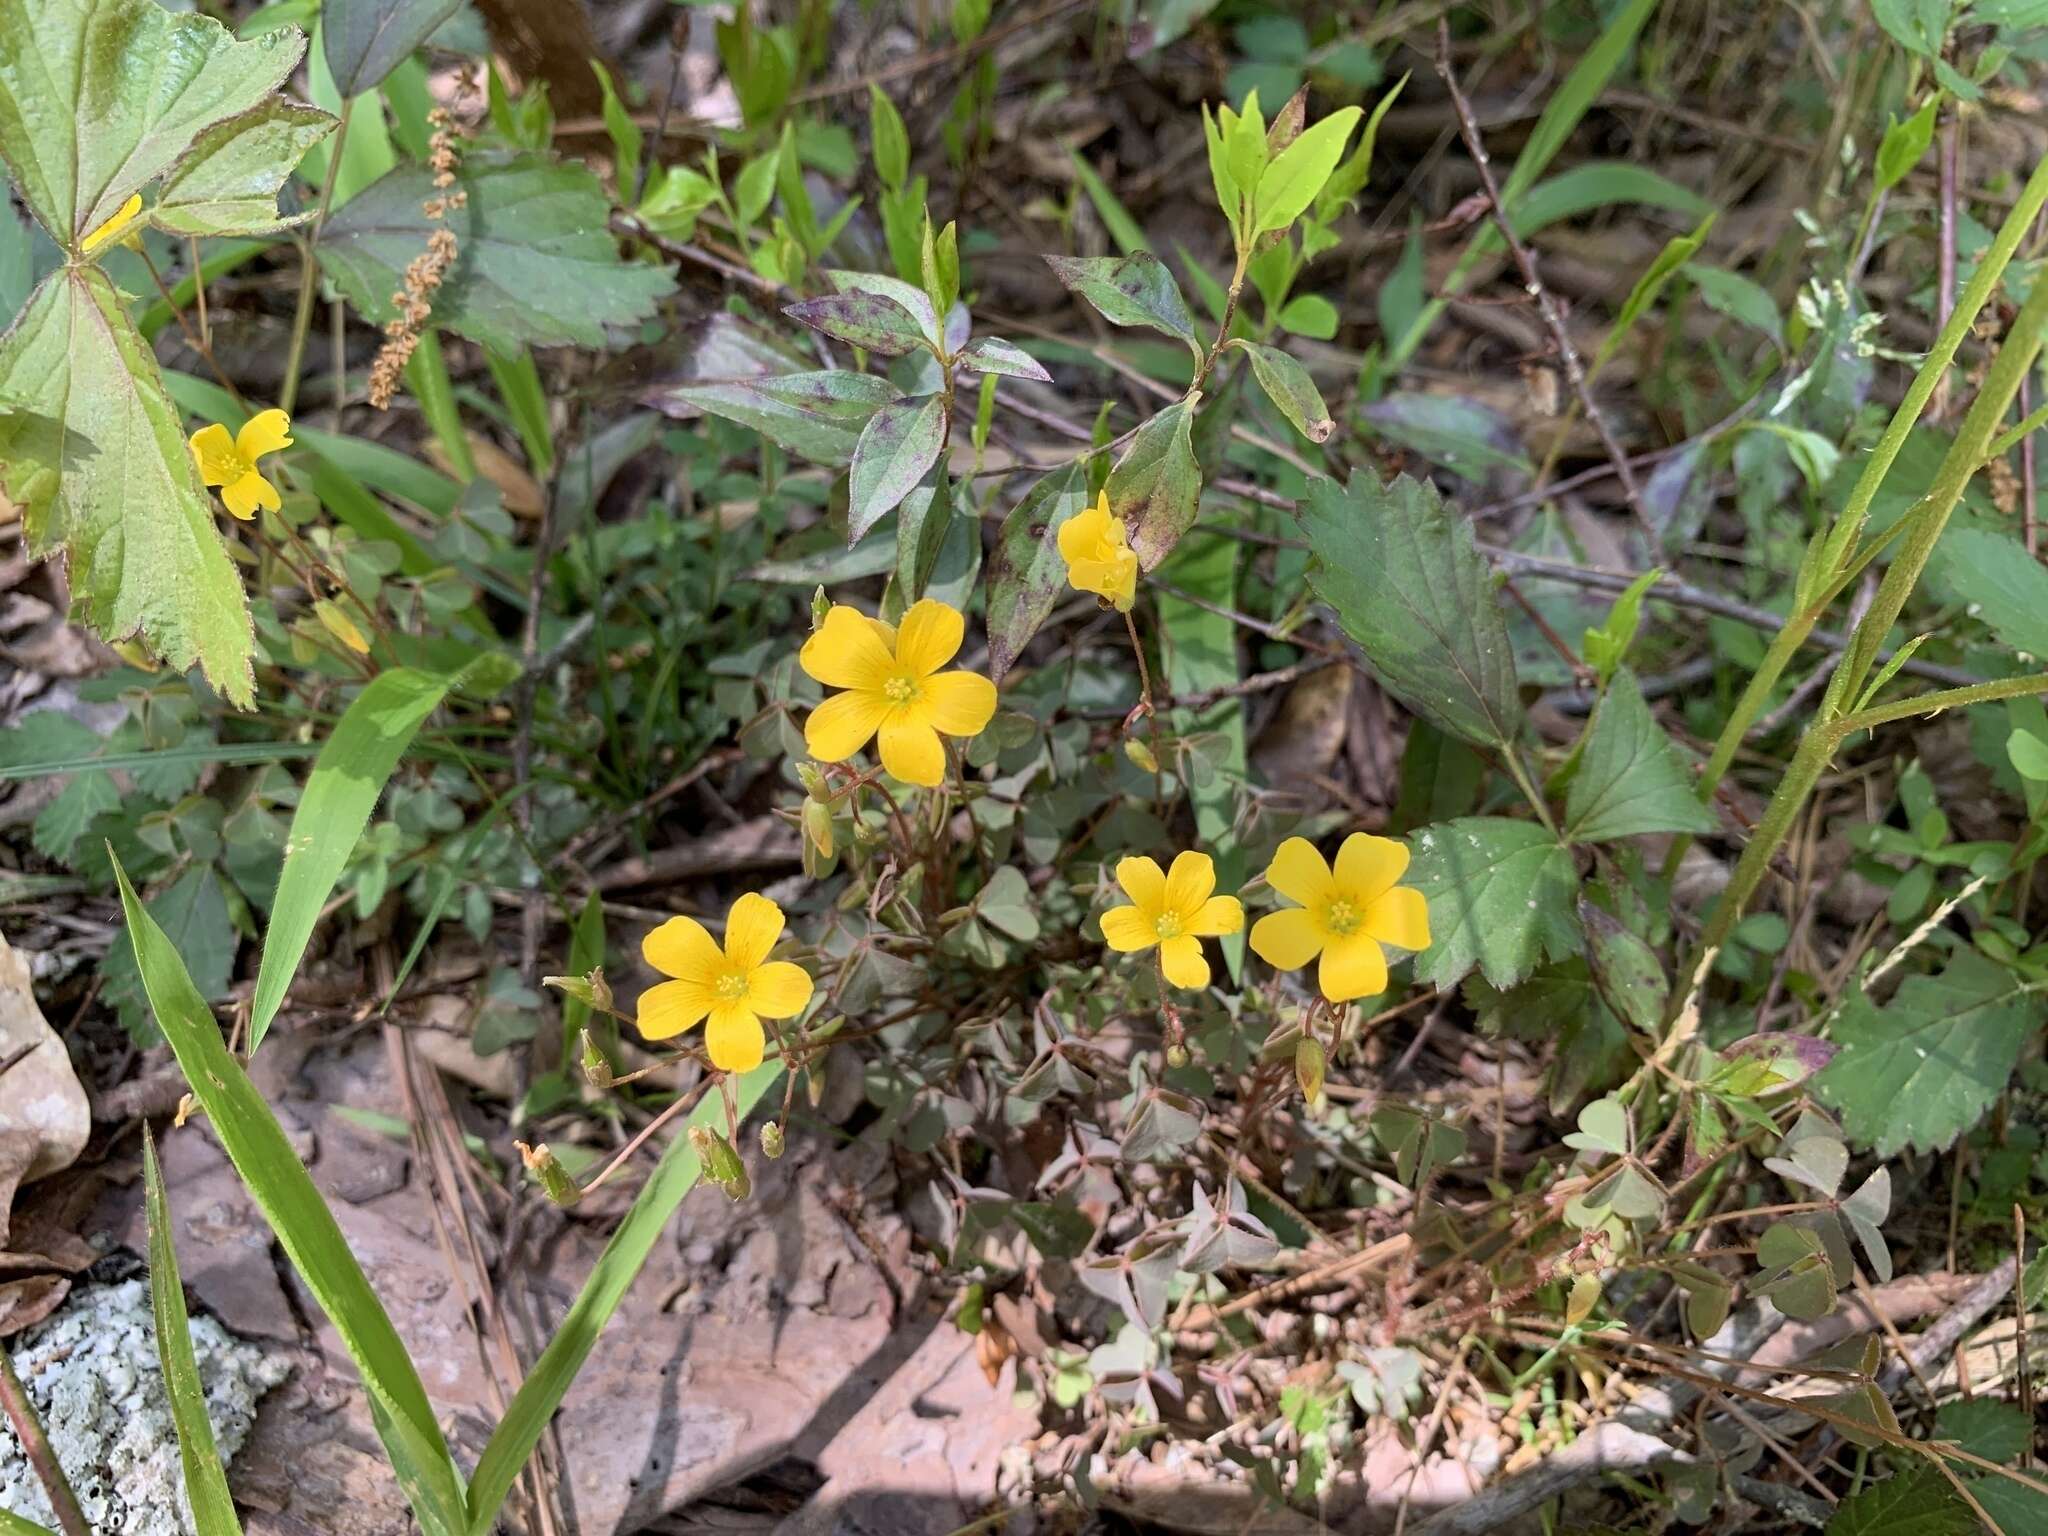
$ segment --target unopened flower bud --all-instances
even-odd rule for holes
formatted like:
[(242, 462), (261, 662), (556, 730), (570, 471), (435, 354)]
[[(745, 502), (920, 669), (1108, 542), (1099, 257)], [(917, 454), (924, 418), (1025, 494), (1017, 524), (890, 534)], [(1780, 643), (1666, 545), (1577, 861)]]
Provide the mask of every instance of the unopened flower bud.
[(1156, 776), (1160, 770), (1156, 756), (1145, 742), (1136, 737), (1125, 737), (1124, 742), (1124, 750), (1127, 758), (1144, 772)]
[(1177, 1069), (1186, 1067), (1191, 1059), (1189, 1051), (1183, 1042), (1177, 1040), (1167, 1046), (1164, 1054), (1166, 1065), (1170, 1068)]
[(811, 603), (811, 626), (814, 632), (821, 628), (833, 605), (821, 584), (814, 591)]
[(1315, 1037), (1306, 1035), (1296, 1044), (1295, 1063), (1297, 1079), (1306, 1103), (1312, 1106), (1318, 1102), (1322, 1095), (1327, 1065), (1327, 1054), (1322, 1042)]
[(587, 1028), (580, 1033), (581, 1066), (587, 1081), (596, 1089), (609, 1089), (614, 1083), (614, 1074), (611, 1064)]
[(771, 1160), (780, 1159), (785, 1148), (785, 1136), (781, 1125), (775, 1121), (771, 1120), (761, 1124), (759, 1135), (760, 1144), (763, 1155)]
[(693, 1148), (699, 1157), (704, 1176), (714, 1183), (735, 1203), (751, 1193), (751, 1183), (742, 1161), (730, 1142), (723, 1134), (705, 1126), (692, 1126), (688, 1133)]
[(804, 802), (803, 824), (806, 835), (823, 858), (829, 860), (834, 856), (836, 849), (832, 817), (828, 806), (818, 799), (810, 798)]
[(798, 761), (795, 766), (796, 773), (807, 794), (811, 799), (822, 801), (829, 798), (830, 790), (822, 773), (815, 764), (805, 761)]
[(579, 1201), (581, 1190), (545, 1142), (534, 1147), (522, 1142), (515, 1142), (527, 1171), (535, 1177), (549, 1200), (559, 1206), (570, 1206)]

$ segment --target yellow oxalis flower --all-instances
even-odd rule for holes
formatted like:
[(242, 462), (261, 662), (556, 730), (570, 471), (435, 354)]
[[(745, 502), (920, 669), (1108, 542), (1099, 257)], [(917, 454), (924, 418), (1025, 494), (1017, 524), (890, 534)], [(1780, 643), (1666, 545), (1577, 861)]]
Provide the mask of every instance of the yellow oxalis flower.
[(1059, 550), (1067, 566), (1070, 586), (1108, 599), (1119, 612), (1128, 612), (1134, 604), (1139, 563), (1136, 553), (1129, 547), (1126, 525), (1111, 513), (1106, 491), (1099, 494), (1095, 505), (1073, 516), (1058, 529)]
[(259, 508), (275, 511), (282, 505), (275, 485), (255, 468), (261, 458), (291, 446), (289, 418), (284, 411), (274, 408), (258, 412), (232, 438), (223, 424), (210, 424), (192, 435), (189, 443), (204, 485), (221, 488), (222, 499), (230, 513), (240, 520), (251, 520)]
[(121, 239), (140, 214), (143, 204), (140, 192), (131, 195), (117, 211), (83, 237), (79, 246), (80, 254), (90, 256), (106, 246)]
[(1397, 885), (1411, 857), (1405, 845), (1385, 838), (1355, 832), (1341, 844), (1334, 870), (1308, 840), (1291, 836), (1279, 846), (1265, 874), (1276, 891), (1300, 905), (1263, 915), (1252, 927), (1248, 943), (1260, 957), (1280, 970), (1300, 969), (1320, 954), (1318, 985), (1327, 1000), (1338, 1004), (1385, 991), (1388, 972), (1383, 945), (1419, 952), (1431, 944), (1426, 900), (1419, 890)]
[(807, 749), (821, 762), (844, 762), (878, 735), (881, 762), (888, 774), (905, 783), (928, 788), (941, 784), (946, 762), (940, 735), (968, 738), (985, 728), (995, 712), (998, 692), (989, 679), (964, 671), (939, 671), (959, 651), (964, 635), (964, 618), (957, 609), (928, 597), (910, 607), (899, 628), (869, 618), (850, 606), (835, 604), (799, 653), (804, 672), (826, 686), (846, 690), (826, 699), (809, 716), (804, 730)]
[(766, 959), (784, 930), (784, 915), (775, 901), (751, 892), (740, 897), (729, 910), (723, 949), (697, 920), (684, 916), (670, 918), (643, 939), (642, 954), (651, 967), (672, 978), (643, 992), (638, 1001), (638, 1028), (648, 1039), (667, 1039), (706, 1021), (706, 1046), (712, 1065), (723, 1071), (746, 1072), (761, 1064), (766, 1042), (761, 1020), (795, 1017), (806, 1007), (813, 993), (813, 979), (797, 964)]
[(1197, 990), (1207, 985), (1212, 974), (1199, 940), (1234, 933), (1244, 928), (1244, 910), (1237, 897), (1212, 895), (1216, 880), (1213, 860), (1206, 854), (1188, 850), (1177, 855), (1169, 872), (1164, 873), (1151, 857), (1126, 857), (1117, 864), (1116, 880), (1133, 904), (1111, 908), (1100, 919), (1105, 941), (1116, 952), (1140, 952), (1158, 945), (1164, 977), (1175, 986)]

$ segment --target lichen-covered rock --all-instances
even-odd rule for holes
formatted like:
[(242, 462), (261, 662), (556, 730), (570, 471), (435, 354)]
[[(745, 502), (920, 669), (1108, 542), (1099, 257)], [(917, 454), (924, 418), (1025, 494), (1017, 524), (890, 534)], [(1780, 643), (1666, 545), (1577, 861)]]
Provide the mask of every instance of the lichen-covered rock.
[[(56, 1314), (11, 1342), (14, 1361), (92, 1529), (103, 1536), (178, 1536), (192, 1528), (174, 1425), (161, 1375), (147, 1285), (140, 1281), (76, 1289)], [(236, 1338), (210, 1317), (194, 1316), (191, 1326), (195, 1355), (220, 1451), (230, 1460), (247, 1436), (260, 1398), (289, 1374), (286, 1358)], [(0, 1507), (54, 1528), (55, 1515), (11, 1428), (0, 1419)]]

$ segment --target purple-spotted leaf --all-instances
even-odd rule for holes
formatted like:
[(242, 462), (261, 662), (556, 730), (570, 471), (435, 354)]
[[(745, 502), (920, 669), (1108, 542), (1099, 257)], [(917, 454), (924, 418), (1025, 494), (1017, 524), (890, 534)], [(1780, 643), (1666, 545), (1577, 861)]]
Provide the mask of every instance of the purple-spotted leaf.
[(879, 407), (868, 421), (853, 452), (849, 473), (848, 544), (857, 543), (883, 516), (898, 506), (922, 480), (943, 450), (946, 433), (946, 413), (942, 396), (932, 395), (893, 403)]
[(1087, 478), (1082, 465), (1077, 462), (1053, 471), (1037, 482), (1004, 520), (990, 564), (987, 603), (991, 677), (1000, 684), (1067, 589), (1066, 568), (1057, 544), (1059, 527), (1086, 506)]
[(1114, 324), (1121, 326), (1146, 326), (1183, 340), (1199, 354), (1200, 348), (1191, 314), (1170, 271), (1155, 255), (1141, 251), (1125, 257), (1077, 258), (1050, 256), (1045, 258), (1061, 282)]
[(1026, 378), (1041, 382), (1051, 382), (1051, 376), (1036, 359), (1015, 344), (1001, 338), (985, 337), (970, 342), (959, 354), (957, 360), (961, 367), (972, 372)]
[(785, 306), (785, 315), (834, 338), (878, 355), (902, 356), (929, 344), (917, 317), (894, 299), (865, 290), (830, 294)]
[(1124, 521), (1143, 570), (1156, 569), (1196, 517), (1202, 480), (1192, 445), (1193, 401), (1183, 399), (1158, 413), (1141, 427), (1110, 474), (1106, 488), (1112, 512)]
[(646, 402), (669, 414), (689, 416), (701, 411), (754, 429), (801, 458), (832, 467), (850, 463), (863, 430), (878, 409), (899, 399), (899, 391), (885, 379), (846, 370), (823, 370), (752, 378), (708, 379), (664, 388), (648, 395)]

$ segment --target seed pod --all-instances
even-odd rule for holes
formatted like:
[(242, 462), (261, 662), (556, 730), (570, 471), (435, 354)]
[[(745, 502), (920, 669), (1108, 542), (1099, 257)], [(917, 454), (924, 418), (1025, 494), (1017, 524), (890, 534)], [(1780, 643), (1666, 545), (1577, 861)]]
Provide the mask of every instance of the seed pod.
[(699, 1157), (705, 1177), (711, 1180), (734, 1202), (744, 1199), (751, 1191), (750, 1179), (738, 1154), (724, 1135), (708, 1127), (694, 1126), (689, 1129), (690, 1140)]
[(759, 1139), (763, 1155), (772, 1160), (779, 1159), (783, 1154), (785, 1147), (785, 1136), (780, 1124), (772, 1120), (763, 1123), (760, 1128)]
[(1298, 1043), (1295, 1055), (1295, 1070), (1304, 1101), (1313, 1107), (1322, 1097), (1327, 1065), (1326, 1051), (1321, 1041), (1313, 1036), (1304, 1035)]
[(588, 978), (579, 976), (542, 976), (542, 985), (562, 992), (565, 996), (588, 1006), (594, 1003), (594, 994)]
[(1148, 745), (1138, 737), (1126, 737), (1124, 741), (1124, 750), (1127, 758), (1144, 772), (1156, 776), (1160, 771), (1158, 760)]
[(614, 1081), (614, 1074), (611, 1064), (588, 1030), (580, 1031), (581, 1066), (587, 1081), (594, 1087), (602, 1090), (611, 1088)]
[(368, 654), (371, 646), (358, 626), (336, 603), (326, 599), (318, 599), (313, 606), (314, 613), (328, 633), (356, 654)]
[(836, 847), (831, 813), (827, 805), (815, 798), (807, 798), (804, 805), (803, 822), (805, 833), (824, 859), (829, 860), (835, 855)]
[(514, 1142), (526, 1168), (537, 1179), (548, 1199), (557, 1205), (565, 1207), (573, 1205), (580, 1199), (581, 1190), (546, 1144), (531, 1146), (523, 1142)]
[(1169, 1068), (1178, 1069), (1187, 1066), (1192, 1058), (1185, 1044), (1179, 1040), (1174, 1040), (1165, 1050), (1165, 1062)]

